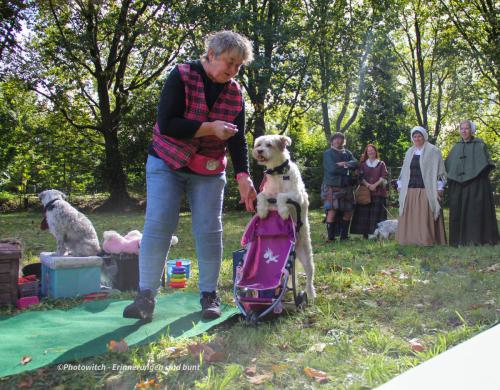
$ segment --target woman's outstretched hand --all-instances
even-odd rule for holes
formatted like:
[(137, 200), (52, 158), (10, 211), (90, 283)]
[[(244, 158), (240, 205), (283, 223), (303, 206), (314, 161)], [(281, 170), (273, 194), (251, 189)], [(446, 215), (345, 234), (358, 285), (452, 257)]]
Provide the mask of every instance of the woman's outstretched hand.
[(257, 194), (252, 181), (249, 176), (242, 176), (237, 180), (238, 184), (240, 196), (241, 197), (240, 204), (244, 203), (247, 211), (251, 212), (255, 212), (254, 203), (255, 199), (256, 201)]

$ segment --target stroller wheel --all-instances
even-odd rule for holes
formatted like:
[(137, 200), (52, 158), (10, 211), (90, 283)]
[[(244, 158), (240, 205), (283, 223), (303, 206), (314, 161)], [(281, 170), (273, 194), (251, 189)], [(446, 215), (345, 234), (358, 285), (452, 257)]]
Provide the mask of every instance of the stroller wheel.
[(308, 299), (307, 294), (305, 291), (300, 291), (298, 295), (297, 295), (295, 299), (295, 303), (296, 307), (300, 310), (302, 310), (306, 307), (308, 303)]

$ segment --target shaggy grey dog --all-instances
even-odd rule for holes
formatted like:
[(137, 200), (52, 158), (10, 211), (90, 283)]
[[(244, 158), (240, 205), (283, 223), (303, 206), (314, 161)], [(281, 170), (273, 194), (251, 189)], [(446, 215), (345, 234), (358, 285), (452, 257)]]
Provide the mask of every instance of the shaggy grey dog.
[(44, 210), (49, 231), (56, 237), (57, 247), (55, 255), (59, 256), (70, 255), (75, 257), (86, 256), (96, 256), (100, 251), (100, 246), (96, 232), (91, 222), (88, 218), (65, 201), (66, 195), (60, 191), (51, 189), (41, 192), (38, 196), (41, 202), (44, 206)]
[(370, 237), (371, 238), (376, 239), (374, 238), (381, 239), (389, 239), (390, 237), (394, 237), (397, 229), (398, 224), (398, 220), (393, 219), (395, 220), (388, 220), (382, 221), (377, 224), (377, 227), (374, 232)]

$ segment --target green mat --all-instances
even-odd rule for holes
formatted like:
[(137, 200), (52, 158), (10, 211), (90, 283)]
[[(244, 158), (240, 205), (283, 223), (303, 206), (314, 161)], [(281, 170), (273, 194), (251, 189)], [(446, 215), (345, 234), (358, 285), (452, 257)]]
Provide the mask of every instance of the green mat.
[[(13, 316), (0, 316), (0, 377), (24, 372), (52, 364), (66, 362), (107, 353), (107, 343), (111, 340), (120, 341), (123, 337), (129, 346), (151, 342), (166, 334), (174, 338), (195, 336), (222, 322), (237, 313), (237, 309), (226, 305), (222, 306), (222, 316), (216, 320), (206, 321), (201, 319), (199, 295), (195, 293), (177, 292), (169, 295), (158, 296), (153, 322), (145, 324), (139, 320), (122, 318), (123, 309), (132, 301), (126, 300), (105, 300), (86, 302), (69, 310), (32, 311)], [(21, 356), (32, 356), (32, 361), (25, 365), (21, 364)]]

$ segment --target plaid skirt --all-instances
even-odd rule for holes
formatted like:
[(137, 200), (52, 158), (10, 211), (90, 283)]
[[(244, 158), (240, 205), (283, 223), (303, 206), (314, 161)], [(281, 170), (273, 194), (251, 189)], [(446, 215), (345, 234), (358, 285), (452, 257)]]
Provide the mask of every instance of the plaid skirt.
[(387, 219), (386, 202), (386, 198), (384, 197), (372, 195), (370, 204), (364, 205), (355, 204), (355, 207), (351, 224), (350, 231), (353, 234), (373, 234), (374, 231), (378, 223)]
[(354, 207), (354, 195), (352, 186), (340, 187), (335, 187), (328, 185), (322, 184), (321, 189), (321, 199), (322, 199), (325, 211), (331, 210), (352, 211)]

